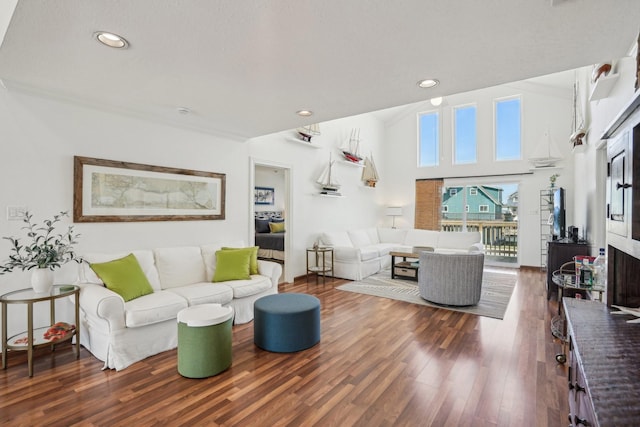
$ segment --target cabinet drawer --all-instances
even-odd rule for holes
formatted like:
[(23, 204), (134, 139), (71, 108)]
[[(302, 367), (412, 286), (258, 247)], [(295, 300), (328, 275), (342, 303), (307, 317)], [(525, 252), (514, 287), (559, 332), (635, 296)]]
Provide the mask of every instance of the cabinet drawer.
[(394, 275), (399, 276), (415, 278), (417, 278), (417, 269), (404, 267), (394, 267)]

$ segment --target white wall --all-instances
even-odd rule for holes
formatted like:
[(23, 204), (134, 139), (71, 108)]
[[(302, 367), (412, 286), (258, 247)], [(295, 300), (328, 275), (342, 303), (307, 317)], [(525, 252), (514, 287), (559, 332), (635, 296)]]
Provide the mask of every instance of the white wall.
[[(208, 135), (43, 98), (0, 89), (0, 237), (21, 235), (22, 222), (6, 220), (6, 206), (27, 206), (38, 221), (47, 218), (60, 211), (73, 211), (73, 156), (77, 155), (147, 164), (226, 173), (226, 219), (219, 221), (196, 221), (117, 223), (84, 223), (74, 225), (81, 235), (78, 247), (79, 253), (94, 252), (127, 251), (132, 249), (180, 245), (194, 245), (231, 239), (248, 240), (247, 220), (249, 211), (248, 198), (248, 144), (234, 141), (227, 141)], [(0, 276), (0, 292), (30, 287), (28, 273), (16, 272)], [(75, 266), (57, 272), (57, 281), (73, 278)], [(0, 240), (0, 260), (6, 259), (9, 248), (8, 241)], [(13, 321), (9, 326), (13, 332), (20, 324), (20, 318), (14, 327)]]
[(274, 205), (255, 205), (254, 208), (256, 212), (269, 211), (282, 211), (285, 207), (285, 185), (284, 172), (280, 169), (261, 166), (256, 166), (254, 179), (256, 187), (265, 187), (274, 189)]
[[(600, 137), (609, 125), (632, 98), (634, 91), (636, 63), (635, 58), (635, 50), (631, 50), (630, 56), (613, 61), (612, 74), (619, 74), (615, 85), (607, 97), (596, 101), (587, 102), (587, 116), (589, 120), (589, 128), (587, 136), (587, 143), (580, 155), (580, 168), (576, 167), (575, 178), (576, 186), (584, 190), (576, 193), (575, 205), (577, 219), (590, 230), (589, 240), (592, 245), (592, 253), (597, 254), (598, 248), (606, 246), (606, 141), (601, 141)], [(583, 74), (582, 86), (586, 88), (586, 95), (587, 99), (592, 90), (591, 75), (591, 68)], [(594, 177), (586, 180), (585, 177)]]
[[(395, 221), (398, 227), (412, 227), (414, 223), (415, 199), (415, 179), (462, 177), (468, 177), (468, 183), (487, 182), (519, 182), (519, 227), (520, 265), (540, 266), (539, 191), (548, 187), (550, 176), (555, 173), (561, 174), (556, 185), (566, 188), (570, 195), (573, 190), (573, 160), (568, 141), (571, 125), (571, 92), (554, 90), (548, 87), (526, 83), (515, 83), (446, 97), (438, 109), (427, 102), (416, 104), (388, 122), (385, 134), (386, 143), (383, 155), (384, 161), (380, 166), (382, 176), (388, 180), (384, 187), (384, 200), (393, 205), (404, 206), (403, 216)], [(493, 160), (493, 118), (494, 100), (520, 94), (522, 102), (522, 125), (523, 159), (519, 161), (505, 161), (497, 162)], [(476, 164), (453, 165), (451, 107), (473, 103), (477, 104), (478, 142), (478, 160)], [(441, 139), (439, 167), (417, 168), (417, 113), (440, 110), (441, 122)], [(548, 128), (564, 158), (559, 169), (530, 171), (531, 165), (527, 159), (533, 156), (536, 148)], [(573, 213), (572, 204), (570, 199), (567, 208), (567, 223), (572, 225)], [(465, 178), (456, 180), (464, 183)]]

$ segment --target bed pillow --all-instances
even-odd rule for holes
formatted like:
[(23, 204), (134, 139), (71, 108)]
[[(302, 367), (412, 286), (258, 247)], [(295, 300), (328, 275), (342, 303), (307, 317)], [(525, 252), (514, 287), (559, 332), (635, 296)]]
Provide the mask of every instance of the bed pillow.
[(271, 234), (272, 233), (280, 233), (285, 232), (285, 223), (283, 222), (269, 222), (269, 226)]
[(134, 255), (130, 254), (122, 258), (107, 262), (90, 264), (91, 268), (104, 283), (107, 288), (119, 294), (126, 302), (145, 295), (153, 293), (153, 289)]
[(250, 274), (252, 275), (259, 274), (257, 258), (259, 246), (254, 246), (252, 247), (241, 248), (229, 247), (222, 247), (221, 250), (227, 250), (246, 251), (250, 253)]
[(246, 280), (250, 279), (250, 262), (251, 254), (249, 251), (237, 250), (220, 250), (216, 252), (216, 268), (212, 282), (220, 282), (236, 280)]
[(269, 225), (269, 219), (255, 219), (255, 232), (258, 233), (268, 233), (270, 232)]

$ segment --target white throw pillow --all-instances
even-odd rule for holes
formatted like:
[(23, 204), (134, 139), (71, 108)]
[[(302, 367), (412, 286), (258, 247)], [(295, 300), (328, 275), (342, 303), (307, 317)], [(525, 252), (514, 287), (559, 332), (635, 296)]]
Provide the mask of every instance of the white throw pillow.
[(353, 247), (352, 243), (347, 232), (345, 231), (341, 231), (339, 232), (328, 232), (322, 233), (321, 238), (322, 244), (335, 247)]
[(369, 235), (366, 230), (362, 229), (363, 230), (354, 230), (348, 231), (349, 237), (354, 247), (359, 248), (369, 246), (372, 244)]
[(167, 289), (206, 281), (206, 274), (204, 262), (201, 254), (200, 247), (189, 247), (157, 248), (153, 250), (162, 288)]
[(439, 231), (430, 230), (414, 229), (408, 230), (404, 241), (404, 245), (412, 247), (417, 246), (427, 247), (431, 247), (435, 248), (438, 247), (438, 237), (440, 233)]
[(377, 230), (379, 238), (379, 243), (392, 243), (401, 244), (404, 242), (407, 231), (407, 229), (382, 228), (378, 228)]

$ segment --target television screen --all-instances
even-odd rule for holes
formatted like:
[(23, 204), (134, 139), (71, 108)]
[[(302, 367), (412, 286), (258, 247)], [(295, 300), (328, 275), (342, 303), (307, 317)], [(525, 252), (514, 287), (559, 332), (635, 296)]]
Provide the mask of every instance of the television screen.
[(566, 237), (565, 198), (565, 193), (563, 188), (557, 188), (553, 193), (553, 235), (555, 239), (563, 239)]

